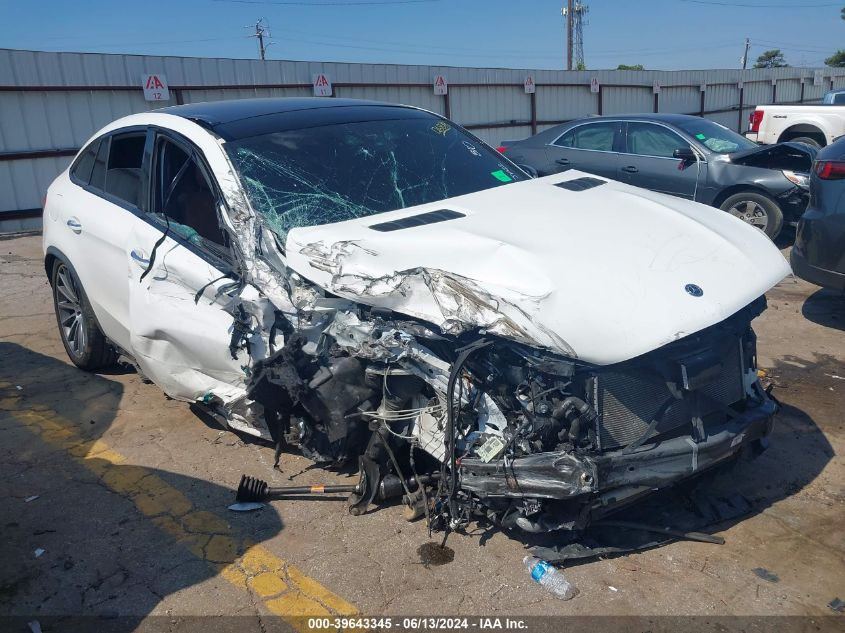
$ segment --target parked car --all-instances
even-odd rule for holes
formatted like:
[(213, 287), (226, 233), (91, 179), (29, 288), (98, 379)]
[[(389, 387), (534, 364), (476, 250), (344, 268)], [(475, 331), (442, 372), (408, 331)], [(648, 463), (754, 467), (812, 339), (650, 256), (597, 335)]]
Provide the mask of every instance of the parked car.
[(792, 267), (796, 275), (815, 284), (840, 291), (845, 290), (845, 137), (825, 148), (818, 154), (810, 179), (810, 205), (798, 224), (795, 243), (790, 256)]
[(778, 235), (784, 222), (796, 223), (808, 202), (808, 174), (816, 151), (804, 145), (786, 144), (770, 147), (760, 147), (721, 125), (700, 117), (676, 114), (644, 114), (581, 119), (553, 127), (523, 141), (502, 143), (500, 149), (516, 163), (529, 165), (542, 175), (577, 169), (655, 191), (690, 199), (720, 208), (765, 232), (772, 240)]
[(749, 324), (765, 307), (764, 293), (789, 273), (787, 261), (762, 233), (728, 215), (688, 202), (575, 171), (533, 180), (503, 156), (446, 118), (412, 107), (338, 99), (262, 99), (185, 105), (124, 117), (97, 132), (48, 190), (44, 218), (44, 263), (52, 286), (59, 332), (71, 361), (91, 371), (123, 357), (173, 398), (196, 404), (233, 429), (278, 443), (295, 444), (316, 463), (335, 465), (357, 461), (366, 477), (349, 502), (354, 513), (407, 484), (428, 486), (432, 526), (456, 530), (478, 515), (527, 532), (582, 529), (594, 517), (766, 444), (776, 406), (757, 380), (755, 337)]
[(845, 89), (839, 89), (835, 90), (832, 90), (825, 94), (823, 98), (822, 102), (827, 105), (845, 105)]
[(821, 105), (803, 104), (773, 105), (758, 105), (749, 117), (749, 130), (744, 134), (748, 139), (761, 144), (774, 144), (788, 141), (805, 143), (818, 149), (826, 146), (845, 133), (845, 90), (837, 90), (826, 93)]

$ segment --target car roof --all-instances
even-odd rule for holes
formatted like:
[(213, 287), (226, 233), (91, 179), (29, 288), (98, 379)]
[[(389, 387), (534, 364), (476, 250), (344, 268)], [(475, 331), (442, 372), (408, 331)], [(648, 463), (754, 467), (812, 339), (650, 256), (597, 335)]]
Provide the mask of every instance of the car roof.
[(669, 113), (645, 113), (635, 114), (606, 115), (586, 118), (570, 121), (569, 124), (577, 122), (579, 123), (588, 121), (615, 120), (643, 120), (661, 122), (676, 125), (697, 120), (701, 120), (701, 117), (693, 115)]
[(161, 108), (156, 112), (184, 117), (215, 132), (226, 140), (233, 140), (270, 132), (299, 127), (310, 127), (329, 124), (392, 118), (401, 110), (403, 115), (425, 112), (409, 106), (366, 100), (316, 97), (306, 98), (257, 98), (195, 103)]

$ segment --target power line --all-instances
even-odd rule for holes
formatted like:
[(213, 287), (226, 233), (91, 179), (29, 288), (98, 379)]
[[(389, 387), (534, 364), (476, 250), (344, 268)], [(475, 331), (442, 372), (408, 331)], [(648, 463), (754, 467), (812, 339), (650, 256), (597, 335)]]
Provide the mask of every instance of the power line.
[(332, 6), (349, 7), (360, 6), (383, 5), (419, 4), (426, 3), (439, 2), (442, 0), (367, 0), (359, 2), (345, 2), (332, 0), (328, 1), (314, 2), (308, 2), (300, 0), (296, 1), (256, 0), (213, 0), (216, 2), (222, 2), (244, 4), (258, 4), (271, 5), (294, 6)]
[[(709, 0), (679, 0), (682, 2), (705, 5), (748, 8), (770, 8), (799, 9), (794, 3), (790, 4), (752, 4), (729, 2), (721, 2)], [(800, 9), (807, 8), (836, 7), (841, 6), (841, 2), (835, 3), (809, 4), (801, 4)]]

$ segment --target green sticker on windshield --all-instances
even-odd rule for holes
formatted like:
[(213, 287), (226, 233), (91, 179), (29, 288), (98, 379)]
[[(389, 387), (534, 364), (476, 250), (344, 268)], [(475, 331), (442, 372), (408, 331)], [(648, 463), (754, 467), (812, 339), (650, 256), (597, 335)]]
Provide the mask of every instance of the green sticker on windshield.
[(512, 181), (512, 177), (510, 176), (502, 170), (498, 170), (491, 172), (491, 175), (498, 180), (502, 182), (508, 182)]
[(697, 139), (702, 140), (702, 141), (706, 139), (706, 135), (702, 133), (699, 133), (695, 135)]

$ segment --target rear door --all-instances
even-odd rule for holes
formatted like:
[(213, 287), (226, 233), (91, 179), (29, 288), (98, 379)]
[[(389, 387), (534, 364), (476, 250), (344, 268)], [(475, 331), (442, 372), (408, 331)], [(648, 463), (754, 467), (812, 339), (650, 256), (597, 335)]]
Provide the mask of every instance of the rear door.
[(244, 394), (245, 366), (251, 364), (245, 350), (230, 352), (235, 298), (238, 289), (225, 236), (218, 221), (220, 198), (216, 185), (198, 150), (182, 138), (165, 132), (157, 132), (152, 142), (149, 203), (146, 221), (136, 226), (127, 239), (124, 256), (130, 267), (129, 292), (129, 321), (132, 353), (144, 373), (172, 397), (189, 401), (207, 399), (211, 393), (225, 402)]
[(676, 149), (686, 149), (691, 147), (689, 142), (672, 129), (658, 123), (631, 121), (626, 123), (626, 140), (625, 151), (620, 157), (618, 178), (626, 183), (655, 191), (692, 199), (695, 193), (697, 180), (702, 184), (706, 182), (706, 164), (702, 161), (685, 162), (672, 156)]
[(68, 238), (62, 241), (63, 250), (79, 278), (104, 334), (123, 349), (128, 349), (128, 276), (124, 253), (124, 245), (129, 234), (139, 222), (140, 208), (146, 175), (143, 168), (146, 133), (145, 128), (131, 128), (110, 133), (93, 142), (71, 170), (71, 180), (83, 190), (63, 207), (62, 229), (69, 232)]
[(579, 124), (569, 129), (545, 147), (549, 163), (557, 172), (575, 169), (610, 178), (618, 179), (619, 143), (621, 139), (621, 122), (603, 120)]

